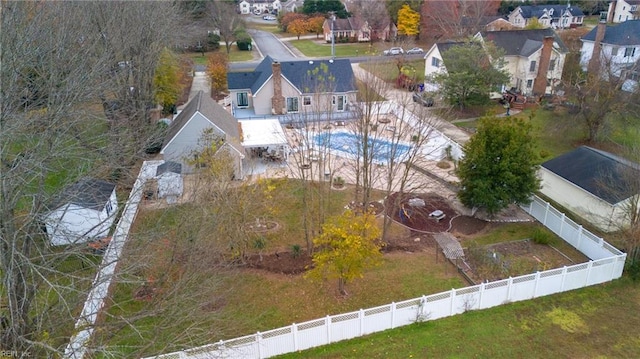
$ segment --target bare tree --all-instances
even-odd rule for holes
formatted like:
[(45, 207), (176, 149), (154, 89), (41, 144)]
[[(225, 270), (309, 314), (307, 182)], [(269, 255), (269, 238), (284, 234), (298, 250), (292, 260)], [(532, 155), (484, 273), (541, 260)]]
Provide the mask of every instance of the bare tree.
[(386, 8), (384, 0), (377, 0), (373, 1), (363, 0), (356, 0), (351, 3), (350, 10), (354, 15), (357, 18), (362, 22), (366, 22), (371, 30), (371, 34), (370, 38), (372, 43), (382, 38), (385, 29), (391, 24), (391, 20)]
[(421, 34), (426, 37), (438, 40), (445, 37), (452, 39), (460, 39), (472, 35), (482, 30), (489, 17), (496, 16), (501, 1), (491, 0), (459, 0), (453, 1), (431, 0), (425, 0), (422, 5), (422, 23)]
[(220, 38), (225, 42), (226, 52), (229, 53), (232, 45), (237, 40), (236, 35), (238, 30), (243, 27), (243, 21), (236, 11), (236, 6), (233, 0), (214, 0), (208, 1), (207, 12), (207, 16), (205, 16), (205, 21), (209, 22), (212, 26), (220, 32)]
[[(89, 252), (86, 244), (52, 247), (42, 225), (43, 217), (52, 209), (51, 205), (67, 185), (86, 175), (107, 179), (114, 170), (132, 162), (132, 151), (112, 145), (119, 137), (110, 135), (100, 98), (115, 99), (121, 89), (113, 74), (114, 68), (144, 65), (150, 68), (126, 75), (134, 89), (129, 100), (136, 109), (145, 108), (148, 99), (153, 99), (152, 79), (157, 53), (147, 49), (161, 49), (152, 33), (157, 23), (166, 19), (154, 16), (155, 7), (165, 8), (165, 4), (99, 3), (65, 2), (61, 3), (33, 2), (3, 2), (0, 7), (2, 31), (0, 35), (0, 74), (2, 86), (0, 94), (0, 259), (3, 298), (0, 310), (0, 347), (24, 357), (57, 357), (61, 354), (72, 331), (78, 307), (82, 305), (91, 286), (99, 258)], [(117, 134), (143, 137), (138, 127), (119, 126)], [(126, 42), (114, 44), (117, 37)]]

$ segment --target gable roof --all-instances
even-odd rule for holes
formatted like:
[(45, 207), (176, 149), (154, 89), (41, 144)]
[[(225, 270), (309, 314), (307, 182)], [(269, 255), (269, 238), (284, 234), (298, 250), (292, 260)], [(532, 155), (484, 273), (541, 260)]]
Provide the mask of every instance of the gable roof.
[[(335, 19), (333, 25), (333, 31), (356, 31), (361, 29), (364, 24), (359, 21), (353, 17), (349, 17), (344, 19), (338, 18)], [(328, 22), (331, 19), (324, 20)]]
[[(631, 186), (625, 185), (626, 171), (631, 170), (636, 172), (640, 177), (640, 169), (638, 165), (610, 153), (586, 146), (583, 146), (543, 163), (543, 167), (570, 182), (599, 198), (611, 204), (615, 204), (634, 195)], [(606, 189), (603, 184), (607, 183)]]
[(240, 143), (240, 135), (239, 124), (236, 118), (230, 114), (227, 110), (216, 102), (202, 91), (199, 91), (190, 101), (170, 125), (162, 147), (165, 148), (197, 112), (203, 116), (213, 125), (221, 129), (225, 135), (225, 142), (230, 143), (242, 155), (244, 151)]
[(109, 200), (115, 188), (115, 184), (101, 180), (92, 178), (84, 178), (67, 187), (47, 206), (49, 210), (54, 210), (65, 204), (70, 203), (84, 208), (101, 211)]
[(526, 5), (519, 7), (524, 18), (527, 19), (535, 17), (539, 18), (545, 14), (545, 10), (549, 10), (553, 9), (553, 13), (549, 15), (553, 18), (556, 19), (560, 17), (564, 12), (568, 10), (573, 16), (584, 16), (583, 11), (579, 7), (563, 5)]
[(157, 167), (156, 172), (156, 176), (159, 176), (165, 173), (169, 173), (170, 172), (178, 174), (181, 174), (182, 170), (182, 165), (179, 163), (171, 161), (167, 161)]
[[(606, 25), (606, 29), (602, 43), (624, 46), (627, 45), (640, 45), (640, 20), (628, 20), (624, 22), (616, 25)], [(582, 37), (582, 40), (595, 42), (597, 27), (595, 27), (588, 33)]]
[(568, 49), (564, 43), (554, 30), (550, 28), (545, 29), (523, 30), (489, 31), (481, 32), (482, 38), (486, 41), (492, 41), (498, 47), (505, 51), (505, 56), (522, 56), (527, 57), (542, 48), (544, 38), (550, 36), (554, 37), (554, 48), (563, 53), (569, 53)]
[[(351, 92), (356, 91), (353, 70), (349, 59), (334, 59), (332, 60), (318, 60), (286, 61), (280, 62), (282, 74), (290, 83), (303, 93), (309, 93), (309, 91), (304, 91), (305, 87), (312, 79), (312, 72), (322, 66), (328, 68), (328, 75), (335, 79), (335, 88), (334, 92)], [(272, 75), (272, 65), (275, 61), (270, 56), (266, 56), (260, 64), (251, 72), (231, 72), (227, 74), (228, 86), (229, 90), (233, 90), (250, 89), (252, 93), (256, 93)]]

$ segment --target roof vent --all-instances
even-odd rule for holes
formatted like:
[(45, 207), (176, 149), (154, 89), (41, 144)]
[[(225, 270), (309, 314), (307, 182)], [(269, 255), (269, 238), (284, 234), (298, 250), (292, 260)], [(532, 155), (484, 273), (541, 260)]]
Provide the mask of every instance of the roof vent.
[(309, 60), (309, 64), (313, 64), (313, 60)]

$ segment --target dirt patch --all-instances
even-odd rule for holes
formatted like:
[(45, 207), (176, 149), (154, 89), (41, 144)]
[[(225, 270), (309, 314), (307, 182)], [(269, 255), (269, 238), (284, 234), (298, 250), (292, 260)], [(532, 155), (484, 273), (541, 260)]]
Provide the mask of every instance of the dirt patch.
[[(459, 215), (449, 204), (447, 200), (439, 196), (431, 194), (403, 194), (395, 193), (387, 197), (385, 203), (386, 215), (391, 217), (393, 220), (406, 226), (415, 232), (420, 234), (445, 232), (451, 229), (451, 220)], [(441, 215), (438, 219), (430, 215), (438, 210)]]
[(311, 257), (304, 251), (297, 254), (290, 252), (277, 252), (260, 256), (259, 254), (253, 254), (246, 259), (246, 267), (259, 269), (275, 273), (284, 274), (299, 274), (311, 268), (313, 263)]
[[(548, 245), (537, 244), (528, 239), (516, 241), (500, 243), (487, 246), (465, 249), (465, 273), (477, 283), (488, 280), (493, 281), (532, 273), (572, 265), (576, 263), (558, 250)], [(585, 256), (584, 261), (588, 261)]]
[(381, 214), (384, 210), (384, 205), (378, 201), (369, 202), (365, 208), (362, 202), (358, 202), (352, 201), (347, 206), (347, 208), (356, 213), (361, 213), (365, 210), (375, 215)]

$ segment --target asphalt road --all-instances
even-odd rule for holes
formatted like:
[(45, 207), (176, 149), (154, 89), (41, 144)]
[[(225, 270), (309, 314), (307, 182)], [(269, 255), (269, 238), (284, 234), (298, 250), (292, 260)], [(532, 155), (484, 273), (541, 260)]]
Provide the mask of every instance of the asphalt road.
[[(253, 29), (249, 29), (248, 31), (252, 37), (255, 44), (263, 56), (270, 56), (276, 60), (281, 61), (289, 61), (305, 59), (306, 57), (297, 51), (288, 49), (290, 48), (274, 35), (269, 32)], [(358, 56), (349, 58), (352, 63), (356, 63), (374, 61), (391, 61), (397, 56)], [(229, 64), (230, 71), (251, 71), (259, 64), (261, 60), (257, 61), (232, 63)], [(425, 55), (421, 54), (406, 55), (405, 53), (404, 57), (408, 59), (420, 59)], [(253, 22), (258, 22), (263, 21), (257, 17)]]

